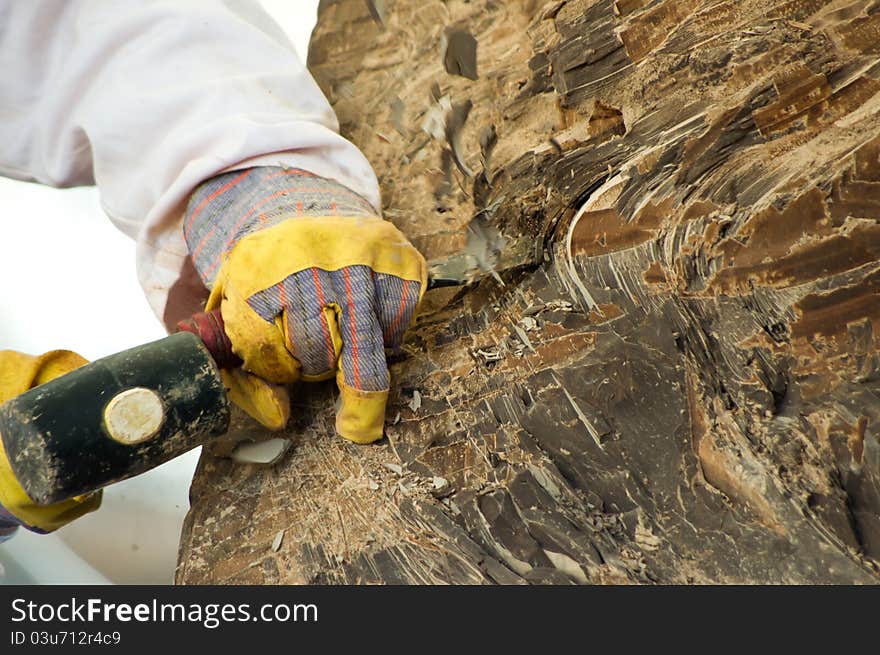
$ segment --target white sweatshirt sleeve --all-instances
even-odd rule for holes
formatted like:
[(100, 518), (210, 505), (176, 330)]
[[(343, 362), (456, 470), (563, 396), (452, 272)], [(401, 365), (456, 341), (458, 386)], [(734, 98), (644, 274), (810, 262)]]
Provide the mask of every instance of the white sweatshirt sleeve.
[(118, 227), (138, 240), (138, 275), (154, 311), (162, 318), (169, 288), (179, 280), (188, 256), (181, 232), (182, 211), (190, 193), (202, 181), (220, 172), (255, 165), (276, 165), (302, 168), (346, 185), (380, 208), (378, 183), (369, 163), (357, 148), (338, 134), (338, 124), (332, 109), (278, 25), (252, 0), (0, 0), (0, 175), (57, 186), (97, 185), (104, 209)]

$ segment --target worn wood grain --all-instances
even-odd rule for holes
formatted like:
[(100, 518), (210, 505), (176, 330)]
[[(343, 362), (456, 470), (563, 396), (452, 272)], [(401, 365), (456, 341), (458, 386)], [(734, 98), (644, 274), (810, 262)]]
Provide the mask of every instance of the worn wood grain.
[[(292, 454), (271, 470), (244, 467), (205, 454), (194, 482), (177, 575), (178, 583), (863, 583), (880, 581), (880, 364), (876, 323), (880, 311), (880, 3), (876, 0), (560, 0), (544, 3), (527, 0), (387, 0), (381, 24), (362, 0), (323, 1), (309, 64), (339, 114), (343, 132), (362, 148), (381, 176), (386, 214), (432, 259), (463, 247), (473, 219), (498, 229), (506, 240), (497, 273), (465, 290), (431, 292), (407, 340), (407, 356), (392, 366), (394, 384), (385, 441), (373, 447), (355, 447), (332, 437), (333, 387), (317, 384), (297, 389)], [(450, 29), (476, 38), (477, 75), (450, 74), (442, 41)], [(473, 105), (451, 144), (445, 118), (465, 102)], [(271, 544), (281, 528), (286, 536), (276, 553)], [(489, 127), (498, 139), (487, 153)]]

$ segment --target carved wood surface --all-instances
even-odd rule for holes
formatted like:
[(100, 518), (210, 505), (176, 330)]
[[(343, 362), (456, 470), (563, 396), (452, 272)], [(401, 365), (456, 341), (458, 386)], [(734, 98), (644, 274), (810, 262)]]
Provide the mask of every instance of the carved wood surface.
[[(194, 482), (177, 575), (178, 583), (530, 583), (877, 582), (880, 578), (880, 378), (876, 322), (880, 307), (880, 0), (507, 0), (323, 1), (309, 64), (337, 111), (345, 134), (361, 147), (380, 175), (386, 213), (430, 259), (458, 252), (473, 232), (498, 231), (504, 241), (496, 273), (465, 289), (431, 291), (407, 340), (407, 356), (395, 364), (385, 441), (368, 448), (332, 437), (333, 385), (304, 385), (296, 388), (291, 455), (270, 470), (238, 465), (205, 453)], [(468, 74), (468, 34), (476, 40), (476, 75)]]

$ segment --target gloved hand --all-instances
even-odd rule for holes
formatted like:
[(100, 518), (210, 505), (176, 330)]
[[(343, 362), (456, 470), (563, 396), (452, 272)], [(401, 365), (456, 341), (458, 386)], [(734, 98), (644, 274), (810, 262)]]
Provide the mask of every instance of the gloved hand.
[[(49, 505), (37, 505), (30, 500), (15, 477), (0, 440), (0, 541), (7, 539), (19, 524), (38, 532), (50, 532), (99, 507), (101, 502), (102, 494), (98, 492)], [(30, 389), (85, 365), (87, 361), (75, 353), (68, 351), (53, 351), (40, 356), (30, 356), (7, 350), (0, 352), (0, 404)]]
[(397, 350), (427, 283), (426, 261), (395, 226), (379, 217), (368, 202), (342, 185), (301, 170), (270, 167), (257, 167), (220, 175), (205, 182), (192, 195), (184, 221), (184, 235), (195, 267), (211, 293), (205, 310), (220, 308), (234, 352), (243, 360), (242, 369), (224, 373), (230, 399), (270, 429), (280, 429), (287, 423), (290, 402), (283, 386), (297, 380), (316, 381), (336, 376), (341, 398), (335, 427), (340, 435), (359, 444), (381, 439), (389, 385), (385, 348)]

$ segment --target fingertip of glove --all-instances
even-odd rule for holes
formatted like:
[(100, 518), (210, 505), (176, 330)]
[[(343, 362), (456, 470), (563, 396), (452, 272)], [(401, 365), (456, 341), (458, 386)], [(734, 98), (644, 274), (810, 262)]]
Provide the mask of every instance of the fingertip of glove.
[(290, 414), (289, 409), (278, 407), (275, 412), (260, 415), (254, 418), (264, 427), (271, 431), (275, 432), (283, 430), (286, 426), (289, 420)]
[(271, 384), (256, 376), (240, 370), (222, 372), (229, 399), (268, 430), (275, 431), (283, 430), (286, 426), (290, 416), (290, 400), (288, 391), (285, 386)]
[(388, 390), (371, 392), (358, 390), (343, 384), (339, 384), (340, 398), (336, 419), (336, 430), (337, 434), (347, 440), (359, 444), (368, 444), (380, 440), (384, 434), (384, 420), (388, 394)]
[(336, 431), (338, 436), (350, 442), (360, 445), (368, 445), (380, 440), (384, 435), (383, 433), (373, 434), (362, 432), (353, 432), (347, 427), (341, 427), (337, 421)]

